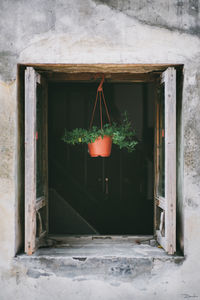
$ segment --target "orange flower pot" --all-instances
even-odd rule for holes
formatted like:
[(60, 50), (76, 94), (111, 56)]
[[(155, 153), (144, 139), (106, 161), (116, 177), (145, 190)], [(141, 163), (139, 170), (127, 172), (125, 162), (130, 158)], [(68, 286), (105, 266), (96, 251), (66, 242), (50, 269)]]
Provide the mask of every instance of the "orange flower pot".
[(88, 148), (90, 156), (93, 157), (99, 157), (97, 156), (105, 157), (109, 157), (111, 152), (112, 142), (112, 138), (110, 136), (106, 136), (106, 135), (102, 138), (101, 136), (96, 139), (95, 142), (91, 143), (88, 144)]

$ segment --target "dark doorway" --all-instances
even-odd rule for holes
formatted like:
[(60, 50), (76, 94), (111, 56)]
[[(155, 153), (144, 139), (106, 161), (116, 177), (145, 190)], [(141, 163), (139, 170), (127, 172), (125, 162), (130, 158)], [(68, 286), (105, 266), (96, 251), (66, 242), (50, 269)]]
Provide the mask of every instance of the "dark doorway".
[[(155, 86), (151, 83), (104, 83), (104, 93), (112, 120), (120, 120), (122, 112), (127, 111), (135, 130), (138, 144), (134, 153), (129, 153), (125, 150), (120, 150), (113, 145), (111, 156), (107, 158), (91, 158), (88, 153), (87, 145), (69, 146), (61, 140), (65, 128), (69, 130), (79, 127), (88, 127), (95, 98), (98, 83), (68, 82), (62, 83), (50, 83), (48, 93), (49, 97), (48, 106), (48, 143), (49, 175), (49, 232), (55, 234), (75, 234), (130, 235), (143, 235), (153, 234), (153, 200), (154, 172), (153, 165), (154, 137), (154, 101)], [(95, 117), (96, 123), (99, 123), (98, 111)]]

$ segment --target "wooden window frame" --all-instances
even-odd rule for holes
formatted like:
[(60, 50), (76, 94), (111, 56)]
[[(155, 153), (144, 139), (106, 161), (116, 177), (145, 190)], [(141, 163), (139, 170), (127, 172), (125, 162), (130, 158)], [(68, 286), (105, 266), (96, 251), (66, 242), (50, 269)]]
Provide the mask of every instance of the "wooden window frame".
[[(48, 234), (48, 159), (47, 155), (48, 151), (47, 138), (47, 87), (45, 78), (43, 78), (31, 67), (27, 67), (25, 71), (25, 252), (29, 255), (33, 254), (38, 247), (41, 241)], [(42, 106), (43, 112), (43, 137), (44, 143), (43, 147), (44, 185), (44, 194), (39, 197), (36, 194), (36, 167), (37, 153), (36, 147), (38, 136), (36, 123), (37, 89), (37, 84), (43, 85), (43, 102)], [(46, 216), (43, 225), (43, 222), (40, 211), (45, 207), (46, 209)], [(38, 218), (38, 236), (36, 239), (37, 223), (36, 218)]]
[[(165, 148), (166, 155), (165, 160), (165, 172), (166, 176), (165, 183), (165, 197), (158, 196), (156, 188), (158, 175), (158, 154), (155, 150), (155, 176), (154, 199), (154, 207), (155, 211), (154, 216), (154, 227), (159, 229), (154, 231), (160, 245), (170, 254), (174, 254), (176, 250), (176, 73), (175, 66), (165, 65), (92, 65), (46, 65), (38, 64), (34, 65), (26, 64), (25, 69), (25, 252), (29, 255), (35, 252), (42, 238), (48, 234), (48, 213), (46, 220), (46, 231), (41, 234), (37, 241), (36, 236), (36, 215), (41, 208), (46, 206), (48, 212), (48, 175), (46, 179), (45, 195), (36, 201), (36, 86), (37, 82), (43, 81), (47, 87), (45, 78), (36, 72), (38, 71), (42, 74), (47, 72), (47, 79), (52, 79), (55, 72), (68, 72), (58, 78), (58, 80), (67, 80), (74, 78), (81, 72), (87, 74), (88, 78), (92, 76), (89, 72), (93, 74), (99, 72), (116, 74), (116, 79), (122, 74), (122, 82), (128, 80), (131, 82), (154, 82), (158, 76), (155, 72), (164, 71), (161, 76), (161, 83), (165, 81), (165, 106), (167, 109), (165, 113), (165, 135), (166, 139)], [(46, 140), (44, 149), (47, 155), (47, 125), (45, 128), (45, 138)], [(159, 207), (163, 212), (158, 221), (156, 214)], [(165, 226), (165, 237), (161, 234), (163, 226)], [(157, 127), (156, 126), (155, 141), (155, 146), (157, 142)], [(45, 106), (47, 109), (47, 92), (45, 91), (45, 96), (46, 101)], [(47, 160), (45, 170), (47, 175)], [(48, 73), (48, 69), (52, 70), (52, 73)], [(45, 118), (47, 124), (47, 115)]]
[[(165, 249), (168, 254), (173, 254), (176, 250), (176, 70), (173, 68), (168, 68), (162, 75), (159, 84), (164, 84), (164, 98), (160, 101), (164, 101), (165, 111), (164, 115), (165, 117), (164, 137), (165, 141), (165, 181), (164, 196), (160, 196), (158, 192), (159, 172), (159, 151), (160, 147), (159, 142), (159, 132), (160, 130), (158, 121), (160, 117), (159, 113), (160, 97), (157, 98), (156, 105), (156, 115), (155, 138), (155, 153), (154, 157), (155, 167), (154, 203), (155, 207), (154, 214), (154, 228), (158, 243)], [(162, 209), (160, 215), (157, 214), (158, 208)]]

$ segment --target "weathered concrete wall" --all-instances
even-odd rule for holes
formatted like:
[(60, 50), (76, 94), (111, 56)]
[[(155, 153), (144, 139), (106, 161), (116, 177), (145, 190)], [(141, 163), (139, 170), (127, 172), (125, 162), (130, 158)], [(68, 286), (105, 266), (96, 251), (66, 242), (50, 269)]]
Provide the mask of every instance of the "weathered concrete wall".
[(196, 35), (200, 36), (200, 19), (199, 0), (184, 1), (186, 0), (167, 1), (151, 0), (152, 1), (142, 0), (131, 1), (113, 0), (96, 0), (95, 3), (102, 3), (117, 11), (121, 11), (128, 16), (133, 17), (137, 20), (142, 24), (146, 24), (163, 28), (185, 32)]
[(11, 82), (9, 85), (3, 82), (0, 82), (0, 126), (1, 130), (0, 139), (0, 218), (1, 222), (0, 229), (0, 254), (1, 252), (0, 266), (6, 265), (9, 258), (15, 254), (15, 226), (14, 222), (15, 218), (15, 203), (16, 199), (15, 194), (15, 188), (16, 182), (14, 181), (15, 163), (16, 163), (15, 156), (15, 151), (16, 141), (15, 137), (17, 129), (16, 124), (16, 106), (15, 83)]
[[(200, 146), (200, 80), (199, 2), (194, 0), (182, 1), (127, 1), (58, 0), (28, 1), (1, 0), (0, 5), (0, 104), (0, 208), (0, 262), (1, 270), (0, 299), (35, 299), (39, 297), (43, 299), (153, 299), (173, 299), (200, 298), (200, 264), (199, 260), (200, 246)], [(119, 276), (112, 282), (96, 277), (75, 278), (43, 275), (37, 278), (30, 277), (23, 266), (17, 268), (11, 260), (15, 252), (16, 213), (17, 199), (17, 144), (16, 64), (20, 62), (35, 63), (179, 63), (184, 64), (184, 74), (181, 123), (180, 171), (179, 182), (179, 205), (183, 211), (184, 243), (186, 259), (182, 265), (156, 263), (149, 276), (139, 277), (131, 281), (122, 282)]]

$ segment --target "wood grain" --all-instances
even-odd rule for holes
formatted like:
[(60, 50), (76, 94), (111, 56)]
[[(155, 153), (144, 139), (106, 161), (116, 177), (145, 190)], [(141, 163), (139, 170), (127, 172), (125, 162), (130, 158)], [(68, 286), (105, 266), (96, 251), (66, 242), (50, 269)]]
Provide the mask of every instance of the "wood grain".
[[(47, 139), (48, 141), (47, 130), (47, 116), (48, 112), (47, 105), (48, 100), (46, 79), (40, 75), (31, 67), (27, 67), (25, 71), (25, 252), (29, 255), (33, 254), (37, 248), (38, 243), (36, 243), (36, 228), (38, 224), (38, 229), (42, 226), (42, 221), (45, 224), (45, 229), (37, 230), (42, 234), (40, 238), (44, 238), (44, 231), (47, 235), (48, 225), (48, 155), (47, 157), (48, 150)], [(43, 138), (42, 136), (43, 144), (43, 173), (44, 195), (36, 199), (36, 166), (37, 168), (36, 160), (37, 156), (36, 149), (36, 122), (37, 116), (36, 112), (37, 94), (37, 84), (42, 84), (42, 101), (43, 125), (42, 123), (43, 131)], [(39, 210), (46, 205), (46, 219), (42, 220)], [(39, 224), (36, 223), (36, 212), (40, 216), (40, 220)]]
[(36, 161), (36, 139), (35, 135), (36, 131), (36, 77), (35, 70), (31, 67), (27, 67), (25, 71), (25, 252), (30, 256), (35, 250), (36, 223)]
[(72, 73), (85, 73), (89, 72), (94, 73), (132, 73), (130, 74), (137, 73), (148, 73), (157, 71), (155, 72), (161, 72), (165, 71), (168, 67), (172, 67), (181, 68), (184, 66), (180, 64), (38, 64), (24, 63), (19, 65), (23, 67), (24, 65), (29, 67), (33, 67), (38, 71), (51, 71), (55, 72)]
[(169, 254), (173, 254), (176, 250), (176, 72), (174, 68), (169, 68), (164, 72), (165, 90), (165, 135), (166, 133), (165, 142), (165, 173), (166, 171), (165, 180), (166, 209), (165, 216), (165, 221), (166, 243), (166, 250)]
[[(176, 72), (175, 68), (170, 67), (163, 73), (161, 79), (161, 83), (164, 83), (164, 99), (160, 99), (160, 101), (164, 101), (165, 109), (165, 197), (161, 197), (158, 193), (159, 169), (159, 121), (160, 117), (159, 112), (159, 101), (157, 98), (156, 107), (155, 134), (155, 152), (154, 156), (155, 162), (155, 173), (154, 196), (155, 203), (154, 206), (155, 210), (154, 221), (157, 238), (157, 240), (160, 244), (169, 254), (173, 254), (176, 250)], [(165, 234), (163, 237), (161, 230), (156, 230), (156, 228), (163, 229), (163, 225)], [(158, 209), (161, 209), (160, 213), (157, 213)]]

